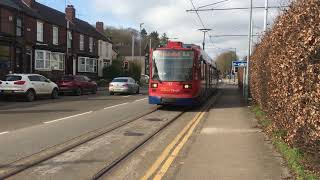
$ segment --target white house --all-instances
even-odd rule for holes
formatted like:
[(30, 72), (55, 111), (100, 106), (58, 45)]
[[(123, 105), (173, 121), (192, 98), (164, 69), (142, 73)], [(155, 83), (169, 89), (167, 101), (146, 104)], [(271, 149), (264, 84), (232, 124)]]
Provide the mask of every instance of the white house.
[[(98, 43), (98, 57), (99, 55), (98, 64), (98, 76), (101, 77), (103, 76), (103, 68), (112, 64), (113, 54), (112, 42), (111, 41), (109, 38), (104, 39), (106, 40), (99, 40)], [(99, 32), (103, 34), (104, 29), (104, 25), (103, 22), (97, 22), (96, 24), (96, 28)]]

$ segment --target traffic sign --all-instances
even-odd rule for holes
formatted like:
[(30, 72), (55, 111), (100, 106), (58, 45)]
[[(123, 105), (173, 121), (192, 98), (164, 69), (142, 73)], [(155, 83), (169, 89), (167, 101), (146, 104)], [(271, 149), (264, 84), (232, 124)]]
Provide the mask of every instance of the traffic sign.
[(246, 67), (247, 65), (247, 61), (232, 61), (232, 66), (235, 67)]

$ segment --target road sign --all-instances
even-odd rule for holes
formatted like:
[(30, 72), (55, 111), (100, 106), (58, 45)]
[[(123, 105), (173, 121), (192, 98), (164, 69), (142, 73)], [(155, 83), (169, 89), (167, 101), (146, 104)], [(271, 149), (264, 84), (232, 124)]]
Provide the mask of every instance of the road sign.
[(246, 67), (247, 65), (247, 61), (232, 61), (232, 66), (235, 67)]

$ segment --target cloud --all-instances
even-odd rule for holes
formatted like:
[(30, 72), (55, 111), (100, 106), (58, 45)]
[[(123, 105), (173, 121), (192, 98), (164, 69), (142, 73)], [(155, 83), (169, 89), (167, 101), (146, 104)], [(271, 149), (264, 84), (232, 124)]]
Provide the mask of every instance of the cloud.
[[(189, 13), (185, 10), (193, 8), (189, 0), (134, 0), (120, 0), (116, 1), (112, 0), (93, 0), (95, 8), (99, 13), (107, 12), (116, 18), (134, 24), (145, 23), (144, 27), (150, 32), (155, 30), (161, 33), (167, 33), (170, 37), (177, 38), (181, 41), (188, 43), (202, 44), (203, 34), (196, 29), (203, 28), (195, 13)], [(214, 29), (209, 35), (215, 36), (213, 35), (235, 34), (244, 35), (248, 34), (249, 24), (249, 15), (248, 10), (236, 10), (232, 11), (219, 11), (201, 12), (200, 15), (206, 27)], [(220, 52), (230, 48), (236, 48), (241, 57), (247, 55), (248, 43), (248, 37), (227, 37), (212, 38), (207, 40), (208, 51), (211, 56), (215, 56)], [(263, 30), (263, 25), (264, 13), (263, 9), (254, 10), (254, 33), (261, 33)], [(211, 7), (214, 8), (248, 7), (249, 7), (249, 0), (228, 0), (230, 1)], [(212, 3), (212, 0), (193, 0), (196, 7)], [(278, 10), (272, 9), (269, 16), (269, 22), (271, 25), (273, 20), (278, 14)], [(277, 6), (289, 0), (269, 0), (270, 6)], [(254, 0), (254, 6), (264, 6), (264, 0)], [(254, 41), (258, 41), (256, 37)]]

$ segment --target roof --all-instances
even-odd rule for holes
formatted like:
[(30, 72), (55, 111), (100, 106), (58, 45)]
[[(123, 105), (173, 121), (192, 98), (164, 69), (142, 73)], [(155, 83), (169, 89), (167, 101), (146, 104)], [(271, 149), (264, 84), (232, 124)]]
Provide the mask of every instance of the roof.
[(9, 7), (19, 10), (20, 10), (20, 7), (11, 0), (2, 0), (0, 1), (0, 5), (1, 5)]
[[(31, 8), (27, 6), (20, 0), (0, 0), (0, 5), (2, 4), (6, 6), (11, 6), (24, 12), (25, 14), (50, 23), (56, 25), (62, 26), (63, 27), (67, 27), (67, 21), (64, 13), (52, 8), (37, 2), (34, 3), (33, 8)], [(94, 37), (101, 40), (107, 41), (111, 43), (112, 43), (110, 39), (103, 34), (97, 31), (96, 28), (91, 25), (87, 22), (80, 19), (76, 18), (74, 23), (70, 23), (70, 29), (84, 34), (90, 36)]]

